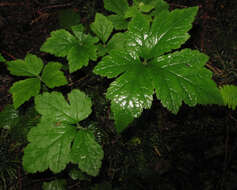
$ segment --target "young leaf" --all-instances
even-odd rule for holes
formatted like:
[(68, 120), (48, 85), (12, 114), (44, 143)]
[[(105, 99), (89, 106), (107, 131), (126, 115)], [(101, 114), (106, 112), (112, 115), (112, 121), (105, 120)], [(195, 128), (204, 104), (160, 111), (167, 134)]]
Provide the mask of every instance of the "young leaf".
[(95, 43), (99, 42), (98, 41), (98, 38), (90, 36), (88, 33), (88, 35), (84, 34), (81, 25), (77, 26), (72, 26), (72, 30), (75, 36), (74, 36), (67, 31), (62, 29), (57, 31), (51, 32), (51, 37), (48, 38), (46, 42), (42, 45), (41, 50), (42, 51), (50, 53), (56, 56), (63, 57), (67, 57), (69, 65), (69, 69), (70, 73), (74, 72), (81, 68), (81, 67), (86, 66), (88, 65), (89, 59), (94, 60), (96, 60), (96, 48)]
[(135, 118), (139, 116), (144, 108), (150, 108), (152, 101), (152, 96), (155, 90), (158, 98), (164, 106), (168, 108), (171, 112), (176, 113), (180, 107), (183, 101), (192, 107), (198, 103), (203, 104), (222, 104), (222, 98), (215, 83), (211, 79), (211, 72), (204, 67), (208, 57), (198, 52), (187, 49), (182, 51), (168, 54), (162, 56), (162, 54), (167, 53), (172, 50), (178, 48), (190, 37), (187, 33), (191, 25), (198, 8), (186, 8), (188, 9), (177, 10), (170, 12), (162, 11), (154, 20), (151, 26), (146, 18), (141, 14), (136, 15), (129, 24), (128, 31), (125, 36), (125, 40), (126, 44), (123, 49), (112, 50), (109, 55), (105, 56), (94, 69), (95, 73), (109, 78), (118, 77), (109, 87), (106, 94), (107, 98), (111, 100), (111, 108), (113, 112), (117, 131), (120, 132)]
[(110, 35), (111, 34), (113, 29), (113, 25), (111, 21), (107, 19), (108, 18), (103, 15), (99, 13), (97, 13), (95, 17), (95, 22), (93, 22), (90, 26), (92, 31), (100, 38), (103, 43), (105, 43), (108, 39)]
[(67, 56), (71, 48), (75, 46), (77, 43), (77, 42), (76, 38), (67, 31), (63, 29), (59, 29), (61, 30), (58, 30), (51, 32), (51, 37), (48, 38), (41, 47), (40, 49), (41, 51), (49, 53), (59, 57), (63, 57)]
[(99, 170), (101, 166), (101, 159), (102, 161), (104, 155), (101, 146), (96, 142), (93, 134), (89, 131), (84, 130), (80, 130), (77, 134), (74, 141), (72, 148), (72, 161), (79, 164), (79, 168), (90, 175), (94, 176), (98, 175)]
[(66, 180), (62, 179), (61, 180), (57, 179), (49, 182), (44, 182), (42, 187), (43, 189), (44, 190), (66, 190)]
[(6, 62), (8, 69), (12, 75), (21, 76), (28, 76), (30, 77), (39, 76), (40, 73), (43, 67), (43, 63), (41, 59), (36, 56), (31, 54), (27, 54), (24, 61), (19, 59), (17, 60)]
[(84, 119), (91, 113), (91, 100), (83, 93), (77, 90), (73, 90), (68, 96), (70, 104), (68, 104), (61, 93), (55, 92), (49, 93), (45, 93), (36, 97), (35, 98), (35, 105), (36, 109), (43, 117), (50, 118), (54, 119), (54, 121), (67, 123), (70, 124), (75, 124)]
[(25, 102), (29, 100), (30, 98), (39, 94), (40, 90), (40, 79), (36, 78), (30, 78), (28, 79), (22, 80), (14, 83), (12, 87), (10, 88), (10, 92), (13, 96), (13, 104), (15, 108), (16, 109)]
[(0, 52), (0, 62), (5, 62), (6, 60), (2, 55)]
[(127, 0), (119, 0), (121, 1), (115, 0), (104, 0), (104, 8), (108, 10), (118, 14), (119, 15), (124, 15), (128, 8), (128, 4)]
[(42, 120), (38, 126), (31, 129), (28, 135), (28, 139), (29, 143), (24, 150), (23, 164), (24, 168), (27, 172), (34, 173), (37, 171), (43, 171), (49, 168), (55, 173), (62, 171), (70, 161), (71, 144), (74, 138), (76, 131), (76, 127), (72, 126), (61, 123), (56, 123), (51, 120), (47, 119), (48, 120)]
[(233, 85), (224, 85), (224, 86), (220, 88), (220, 91), (224, 101), (224, 104), (228, 106), (228, 108), (232, 108), (230, 109), (235, 110), (237, 105), (237, 87)]
[(42, 75), (42, 81), (50, 88), (52, 88), (65, 85), (67, 84), (67, 80), (62, 71), (59, 70), (62, 68), (62, 64), (61, 64), (57, 62), (49, 62), (44, 68)]

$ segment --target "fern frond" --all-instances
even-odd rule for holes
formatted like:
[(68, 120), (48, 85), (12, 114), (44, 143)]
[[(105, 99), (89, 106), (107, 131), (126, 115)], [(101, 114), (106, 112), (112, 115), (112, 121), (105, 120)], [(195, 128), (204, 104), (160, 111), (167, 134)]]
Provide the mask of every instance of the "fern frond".
[(235, 110), (237, 105), (237, 86), (233, 85), (224, 85), (224, 86), (220, 88), (220, 91), (224, 101), (224, 104), (228, 106), (228, 108), (232, 108), (230, 109)]

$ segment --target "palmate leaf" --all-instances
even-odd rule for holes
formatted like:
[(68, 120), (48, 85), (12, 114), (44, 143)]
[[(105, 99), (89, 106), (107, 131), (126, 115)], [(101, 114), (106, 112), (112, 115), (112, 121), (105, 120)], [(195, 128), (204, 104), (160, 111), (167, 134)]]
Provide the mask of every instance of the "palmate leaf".
[(21, 105), (32, 97), (37, 95), (40, 91), (41, 80), (42, 81), (50, 88), (52, 88), (60, 86), (67, 84), (67, 82), (66, 78), (63, 73), (60, 70), (62, 66), (60, 63), (56, 62), (51, 62), (49, 63), (44, 67), (42, 76), (40, 78), (40, 74), (44, 65), (42, 60), (36, 56), (31, 54), (27, 54), (25, 58), (25, 60), (18, 59), (13, 61), (6, 62), (6, 63), (11, 74), (18, 76), (22, 76), (35, 77), (33, 78), (29, 78), (24, 80), (18, 81), (14, 83), (10, 90), (10, 92), (13, 96), (13, 104), (16, 109)]
[(88, 34), (88, 35), (84, 34), (82, 25), (72, 26), (73, 35), (69, 32), (63, 29), (58, 30), (51, 32), (51, 35), (41, 47), (41, 51), (53, 54), (54, 55), (60, 57), (67, 57), (69, 68), (70, 73), (74, 72), (78, 70), (82, 67), (88, 65), (89, 60), (93, 60), (95, 61), (97, 57), (96, 54), (96, 49), (97, 49), (95, 45), (98, 41), (98, 38), (92, 36)]
[[(28, 135), (29, 144), (27, 146), (24, 151), (23, 164), (26, 171), (33, 173), (37, 171), (44, 171), (48, 168), (54, 172), (57, 173), (63, 170), (69, 162), (72, 162), (78, 164), (81, 170), (93, 176), (97, 175), (100, 167), (101, 167), (101, 161), (103, 157), (103, 151), (99, 144), (95, 141), (92, 133), (83, 129), (77, 130), (75, 124), (86, 118), (91, 112), (91, 100), (82, 92), (78, 90), (73, 90), (68, 95), (69, 104), (65, 99), (61, 93), (56, 92), (48, 93), (44, 93), (35, 97), (35, 106), (37, 111), (42, 115), (40, 123), (36, 127), (32, 128)], [(81, 160), (83, 156), (86, 156), (87, 161)], [(80, 155), (79, 159), (74, 155)]]
[(145, 17), (140, 14), (133, 18), (128, 27), (128, 31), (125, 37), (125, 44), (124, 49), (111, 51), (109, 55), (104, 57), (94, 69), (95, 73), (109, 78), (118, 77), (109, 87), (106, 94), (107, 98), (111, 100), (111, 107), (114, 117), (117, 131), (120, 132), (125, 129), (128, 124), (135, 118), (139, 116), (144, 108), (150, 108), (152, 101), (152, 96), (155, 90), (158, 99), (160, 99), (162, 104), (173, 113), (177, 113), (182, 103), (183, 102), (191, 106), (198, 104), (215, 104), (222, 103), (222, 98), (215, 83), (211, 80), (212, 74), (204, 66), (208, 59), (208, 57), (200, 52), (187, 49), (173, 53), (167, 54), (169, 52), (180, 47), (189, 37), (188, 31), (191, 27), (191, 24), (197, 11), (196, 7), (169, 12), (163, 11), (155, 18), (151, 26)]

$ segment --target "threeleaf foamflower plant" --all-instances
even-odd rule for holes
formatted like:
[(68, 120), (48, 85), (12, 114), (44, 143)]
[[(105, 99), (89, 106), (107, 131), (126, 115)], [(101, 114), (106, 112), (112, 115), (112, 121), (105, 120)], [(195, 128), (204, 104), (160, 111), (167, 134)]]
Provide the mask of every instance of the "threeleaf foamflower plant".
[(127, 32), (125, 32), (123, 48), (113, 50), (100, 61), (94, 70), (95, 73), (110, 78), (117, 78), (110, 85), (105, 96), (111, 101), (111, 109), (114, 116), (116, 128), (118, 132), (123, 131), (133, 119), (140, 116), (144, 108), (147, 109), (151, 107), (154, 92), (164, 107), (176, 114), (183, 102), (190, 106), (194, 106), (198, 104), (222, 104), (222, 98), (218, 89), (215, 83), (212, 79), (212, 72), (205, 68), (205, 64), (208, 60), (208, 56), (196, 50), (187, 49), (177, 50), (188, 40), (190, 36), (188, 32), (192, 27), (192, 23), (198, 10), (197, 6), (192, 8), (179, 9), (172, 11), (163, 11), (154, 18), (150, 24), (144, 15), (138, 12), (129, 23)]
[(65, 85), (67, 84), (67, 80), (63, 73), (60, 69), (62, 68), (62, 64), (58, 62), (50, 62), (44, 66), (43, 62), (40, 58), (36, 56), (31, 54), (27, 54), (24, 60), (19, 59), (12, 61), (6, 62), (8, 69), (12, 75), (19, 76), (28, 77), (27, 79), (21, 80), (14, 83), (9, 92), (13, 95), (13, 104), (16, 109), (32, 97), (37, 95), (40, 93), (41, 83), (43, 82), (47, 87), (52, 88)]

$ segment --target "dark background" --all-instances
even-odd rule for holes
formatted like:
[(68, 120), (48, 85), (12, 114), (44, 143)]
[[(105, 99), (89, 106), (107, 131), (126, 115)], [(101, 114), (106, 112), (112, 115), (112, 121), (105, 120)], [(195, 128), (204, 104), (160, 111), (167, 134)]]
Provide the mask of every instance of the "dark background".
[[(185, 189), (204, 190), (237, 190), (237, 113), (225, 107), (213, 106), (202, 106), (190, 107), (183, 105), (177, 115), (173, 115), (162, 106), (159, 101), (155, 100), (151, 109), (143, 112), (142, 116), (138, 119), (121, 135), (117, 135), (113, 129), (113, 122), (109, 118), (109, 102), (103, 97), (110, 82), (105, 78), (95, 76), (92, 72), (94, 64), (90, 62), (89, 66), (71, 75), (66, 74), (71, 81), (70, 88), (79, 88), (85, 91), (94, 101), (93, 114), (85, 124), (96, 125), (95, 129), (98, 141), (102, 144), (105, 154), (101, 171), (98, 177), (94, 178), (86, 176), (86, 180), (73, 180), (69, 177), (68, 171), (75, 166), (70, 166), (63, 172), (56, 175), (48, 171), (31, 175), (24, 172), (20, 163), (24, 146), (26, 145), (26, 134), (30, 127), (28, 123), (38, 114), (31, 110), (33, 105), (31, 101), (23, 105), (20, 110), (23, 121), (12, 130), (1, 130), (0, 184), (5, 180), (7, 189), (41, 189), (42, 183), (57, 179), (66, 179), (68, 189), (142, 189), (181, 190)], [(7, 60), (22, 59), (28, 52), (39, 56), (45, 61), (60, 60), (65, 64), (65, 60), (61, 60), (40, 51), (41, 44), (49, 37), (50, 31), (61, 28), (58, 17), (60, 10), (71, 9), (81, 16), (81, 22), (86, 26), (93, 22), (96, 11), (108, 14), (103, 7), (103, 0), (96, 0), (85, 1), (79, 0), (36, 0), (14, 1), (0, 0), (0, 51)], [(215, 0), (168, 0), (171, 9), (182, 8), (199, 5), (200, 9), (190, 32), (191, 37), (184, 46), (206, 53), (210, 58), (206, 66), (213, 72), (213, 78), (219, 86), (226, 84), (237, 84), (237, 0), (225, 0), (221, 1)], [(8, 91), (12, 84), (20, 79), (10, 75), (3, 62), (0, 66), (0, 112), (8, 105), (12, 103), (11, 96)], [(10, 167), (15, 172), (12, 176), (6, 172)], [(71, 89), (58, 88), (64, 93)], [(16, 159), (19, 164), (12, 164)]]

